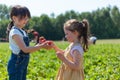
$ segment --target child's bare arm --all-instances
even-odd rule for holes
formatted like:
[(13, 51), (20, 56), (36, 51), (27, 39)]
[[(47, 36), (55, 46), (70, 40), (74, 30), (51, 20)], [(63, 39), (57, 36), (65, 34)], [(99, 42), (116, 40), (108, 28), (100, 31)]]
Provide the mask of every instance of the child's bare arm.
[(75, 70), (78, 70), (79, 69), (79, 65), (83, 64), (81, 63), (80, 62), (81, 58), (82, 60), (82, 55), (80, 54), (78, 50), (74, 50), (73, 53), (73, 60), (75, 61), (71, 61), (64, 57), (64, 55), (59, 53), (57, 55), (59, 59), (60, 59), (67, 65), (71, 68)]
[(53, 44), (53, 48), (55, 51), (56, 52), (60, 51), (58, 52), (64, 52), (64, 50), (60, 49), (57, 45), (56, 46), (54, 42)]
[(38, 50), (42, 48), (48, 49), (52, 46), (47, 45), (47, 42), (42, 43), (44, 44), (39, 44), (35, 46), (31, 46), (27, 47), (22, 39), (19, 35), (16, 34), (12, 37), (21, 50), (26, 53), (31, 53)]

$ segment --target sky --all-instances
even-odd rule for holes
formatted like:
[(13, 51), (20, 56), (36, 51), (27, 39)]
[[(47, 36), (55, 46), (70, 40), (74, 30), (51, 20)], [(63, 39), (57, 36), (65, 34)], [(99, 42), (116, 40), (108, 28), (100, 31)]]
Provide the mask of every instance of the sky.
[(25, 6), (28, 8), (29, 8), (30, 11), (32, 16), (40, 16), (42, 14), (47, 14), (49, 17), (51, 13), (54, 13), (55, 15), (56, 16), (62, 13), (64, 14), (67, 11), (74, 10), (76, 12), (80, 12), (78, 13), (85, 12), (91, 12), (97, 10), (98, 8), (101, 9), (101, 8), (111, 6), (111, 7), (116, 6), (120, 9), (120, 0), (0, 0), (0, 4), (4, 4), (8, 6), (20, 5)]

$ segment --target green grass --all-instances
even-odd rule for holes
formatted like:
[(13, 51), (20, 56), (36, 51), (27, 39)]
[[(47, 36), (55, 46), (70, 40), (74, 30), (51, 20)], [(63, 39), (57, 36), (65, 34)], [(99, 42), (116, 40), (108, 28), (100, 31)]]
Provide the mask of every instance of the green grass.
[[(96, 45), (90, 45), (89, 50), (89, 51), (84, 54), (84, 66), (85, 76), (85, 80), (120, 80), (120, 41), (119, 39), (113, 40), (113, 39), (111, 40), (97, 40), (97, 41)], [(31, 54), (30, 62), (28, 67), (28, 71), (27, 80), (54, 80), (55, 77), (57, 73), (57, 71), (59, 67), (61, 62), (56, 56), (54, 51), (52, 50), (46, 50), (42, 49), (42, 50), (34, 52), (35, 53)], [(0, 80), (8, 80), (7, 72), (6, 68), (7, 66), (7, 62), (9, 58), (10, 54), (9, 45), (8, 43), (0, 43)], [(62, 42), (59, 41), (55, 43), (61, 48), (64, 49), (68, 46), (68, 42)], [(33, 43), (30, 44), (33, 45)]]
[(104, 39), (102, 40), (97, 40), (97, 44), (120, 44), (120, 39)]

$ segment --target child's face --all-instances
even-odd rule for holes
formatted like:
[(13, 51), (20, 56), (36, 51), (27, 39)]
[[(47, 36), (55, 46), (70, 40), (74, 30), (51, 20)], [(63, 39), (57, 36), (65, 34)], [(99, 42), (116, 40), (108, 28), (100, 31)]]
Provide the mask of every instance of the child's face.
[(27, 16), (21, 19), (18, 17), (14, 16), (13, 18), (15, 25), (22, 28), (26, 25), (29, 20), (29, 18)]
[(77, 40), (77, 34), (74, 32), (72, 32), (68, 30), (64, 29), (65, 37), (69, 42), (73, 42)]

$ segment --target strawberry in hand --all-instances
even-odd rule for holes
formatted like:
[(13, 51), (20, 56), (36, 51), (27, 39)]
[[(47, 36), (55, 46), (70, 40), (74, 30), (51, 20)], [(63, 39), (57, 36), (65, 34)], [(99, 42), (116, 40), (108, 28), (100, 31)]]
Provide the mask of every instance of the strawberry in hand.
[(52, 45), (52, 41), (48, 41), (47, 45), (48, 43), (48, 45)]
[(46, 41), (46, 40), (43, 36), (39, 38), (39, 43), (42, 43)]

